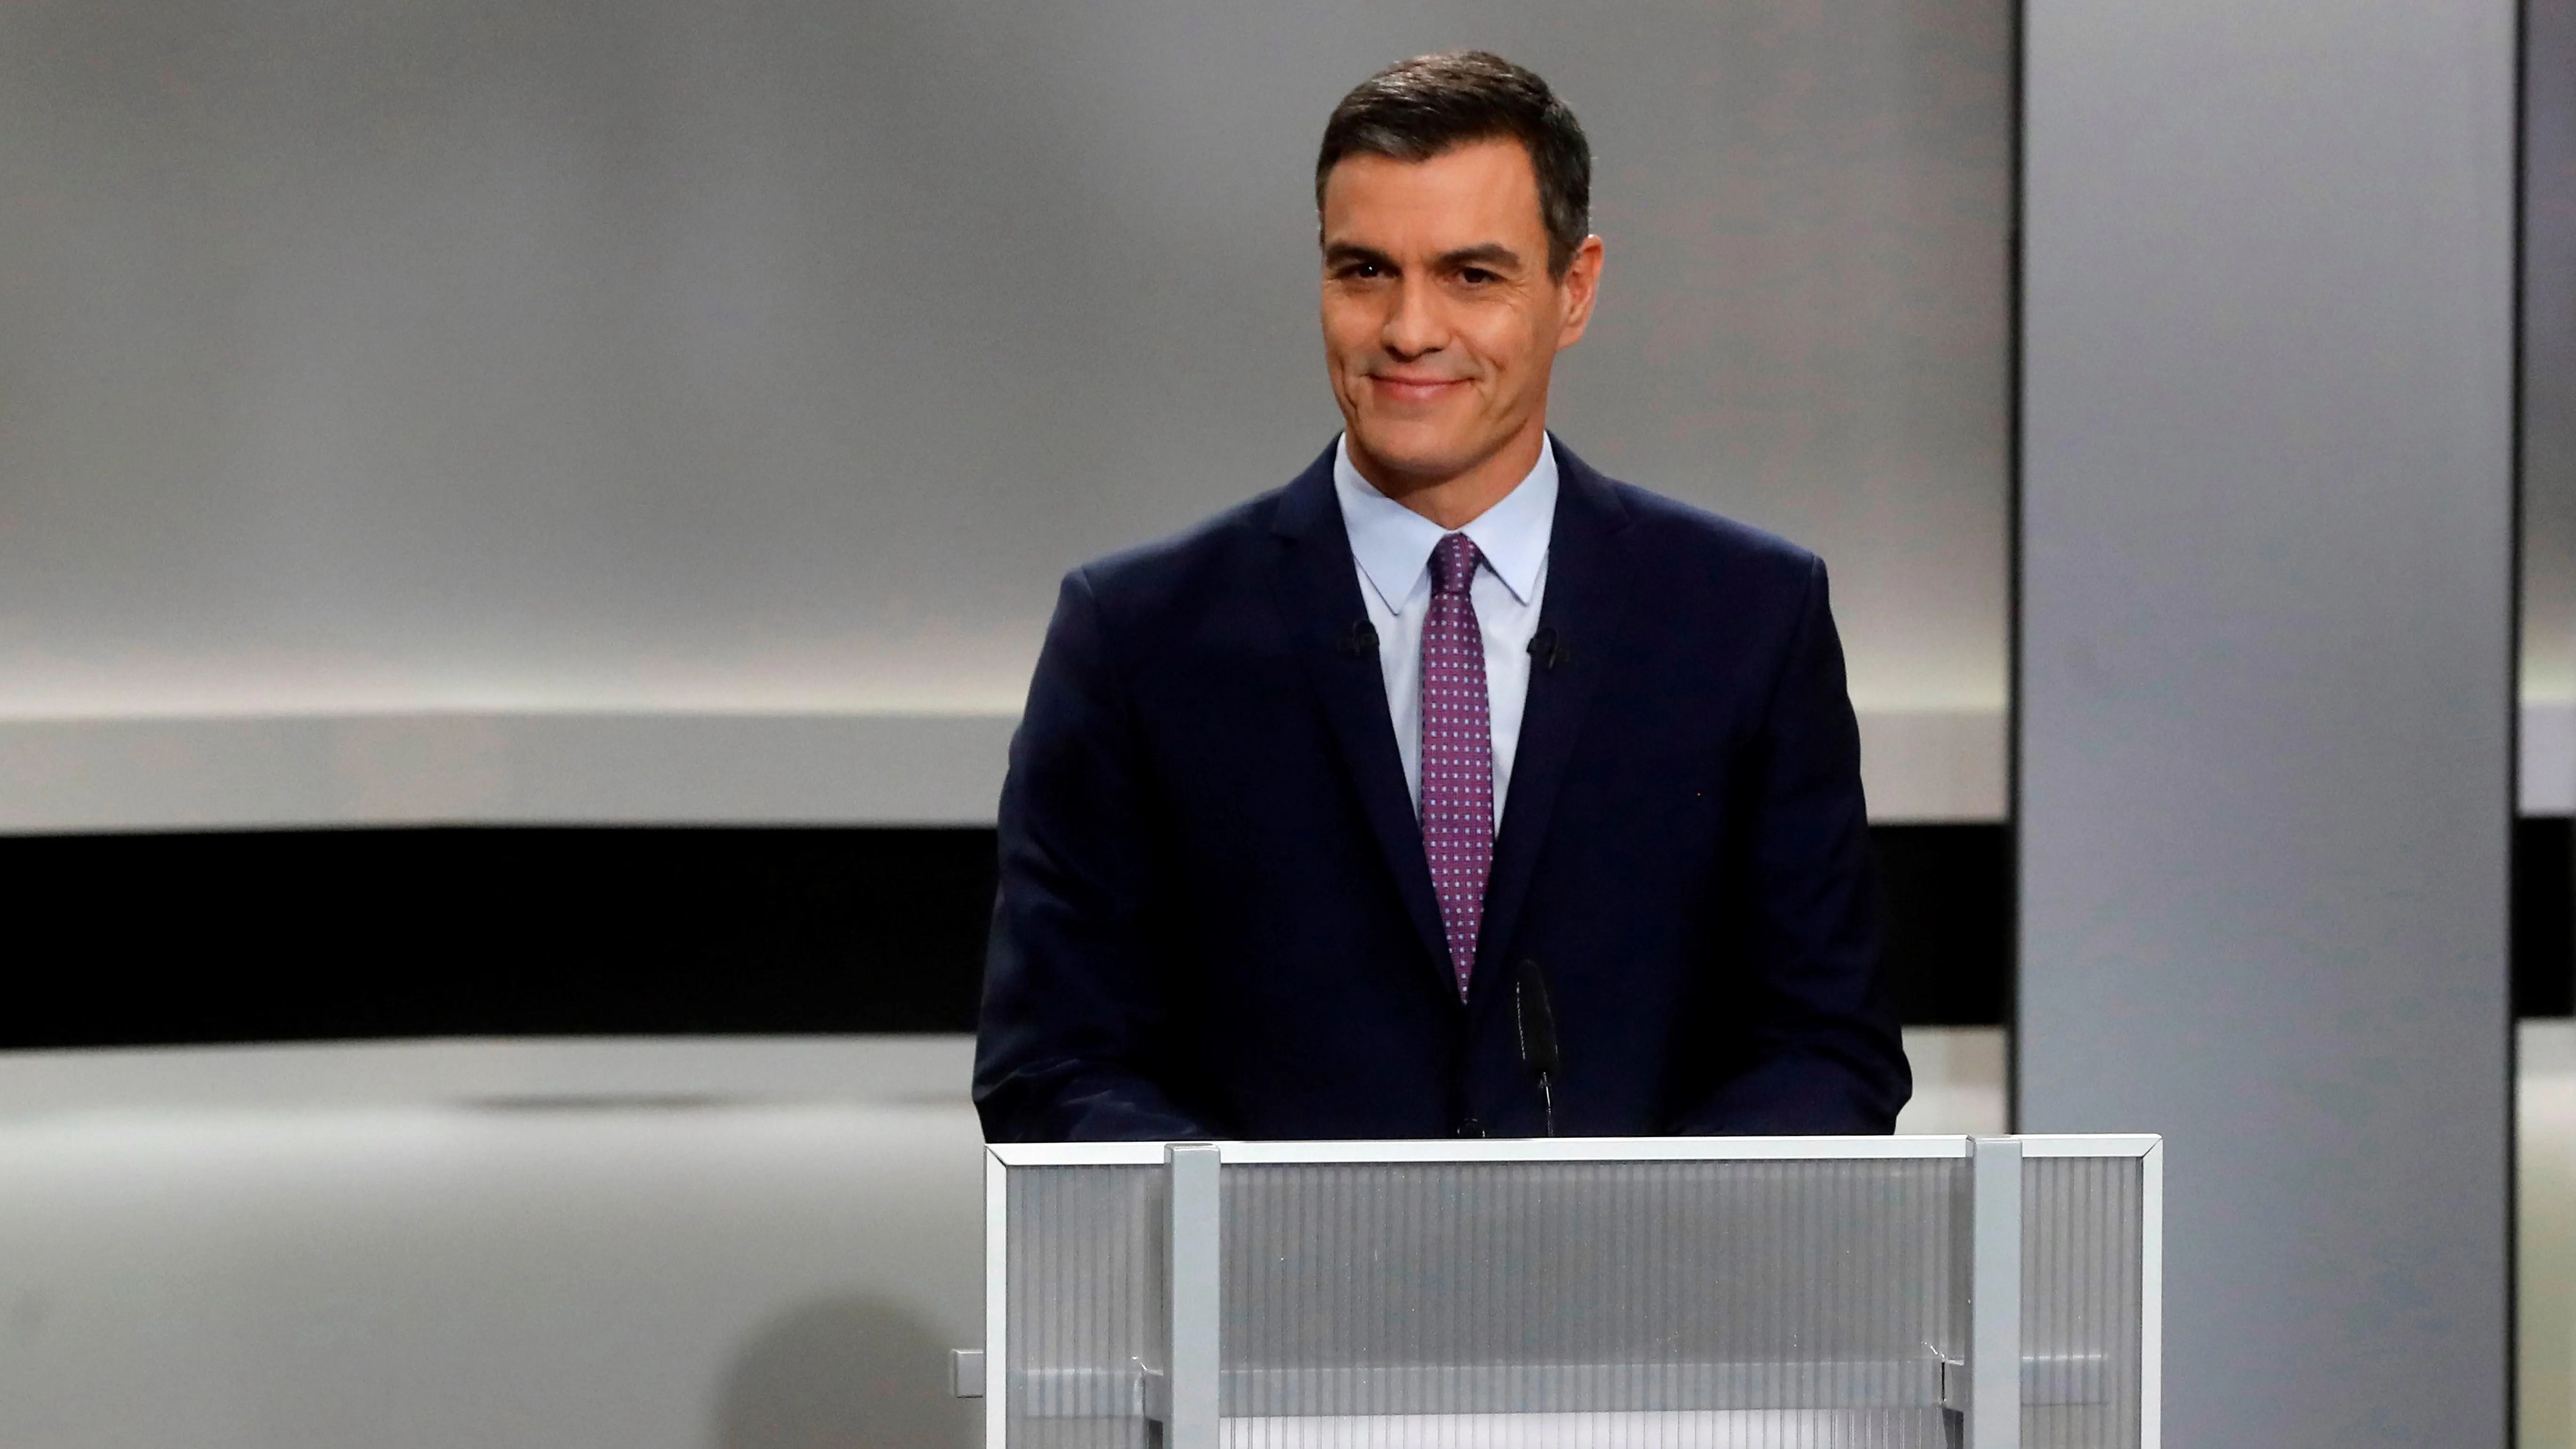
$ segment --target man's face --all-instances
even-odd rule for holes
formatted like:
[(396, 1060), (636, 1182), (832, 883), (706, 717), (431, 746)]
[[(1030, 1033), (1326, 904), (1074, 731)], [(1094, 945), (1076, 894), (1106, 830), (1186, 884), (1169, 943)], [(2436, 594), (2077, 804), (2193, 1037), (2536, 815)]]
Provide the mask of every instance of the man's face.
[(1328, 175), (1322, 205), (1323, 274), (1321, 315), (1331, 379), (1356, 459), (1374, 481), (1412, 488), (1448, 483), (1524, 443), (1534, 457), (1554, 354), (1581, 337), (1591, 312), (1601, 257), (1599, 240), (1588, 237), (1562, 280), (1552, 278), (1535, 174), (1524, 146), (1509, 138), (1467, 144), (1416, 163), (1363, 154), (1342, 160)]

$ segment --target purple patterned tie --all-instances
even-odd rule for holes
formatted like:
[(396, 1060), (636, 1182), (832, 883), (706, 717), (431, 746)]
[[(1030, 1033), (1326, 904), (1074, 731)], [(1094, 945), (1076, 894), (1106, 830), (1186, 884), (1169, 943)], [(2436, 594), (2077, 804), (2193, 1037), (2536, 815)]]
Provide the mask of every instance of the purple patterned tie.
[(1422, 637), (1421, 781), (1420, 810), (1425, 846), (1460, 995), (1464, 1000), (1471, 979), (1493, 849), (1493, 755), (1482, 637), (1470, 590), (1482, 557), (1472, 541), (1460, 532), (1443, 536), (1429, 560), (1434, 586)]

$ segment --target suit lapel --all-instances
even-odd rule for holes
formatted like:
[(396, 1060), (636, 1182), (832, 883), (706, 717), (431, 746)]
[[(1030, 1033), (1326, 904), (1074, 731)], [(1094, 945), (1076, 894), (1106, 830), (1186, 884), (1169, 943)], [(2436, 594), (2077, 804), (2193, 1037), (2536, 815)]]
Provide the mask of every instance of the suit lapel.
[(1431, 965), (1453, 997), (1455, 986), (1420, 829), (1405, 782), (1376, 651), (1347, 647), (1353, 624), (1367, 620), (1356, 568), (1332, 483), (1331, 449), (1283, 491), (1272, 521), (1271, 577), (1293, 651), (1307, 673), (1351, 781)]
[(1558, 444), (1560, 487), (1551, 536), (1539, 631), (1553, 636), (1562, 652), (1553, 665), (1534, 659), (1517, 749), (1482, 920), (1471, 1001), (1493, 997), (1508, 975), (1498, 953), (1510, 943), (1543, 846), (1554, 802), (1621, 630), (1633, 573), (1622, 534), (1629, 520), (1606, 480)]

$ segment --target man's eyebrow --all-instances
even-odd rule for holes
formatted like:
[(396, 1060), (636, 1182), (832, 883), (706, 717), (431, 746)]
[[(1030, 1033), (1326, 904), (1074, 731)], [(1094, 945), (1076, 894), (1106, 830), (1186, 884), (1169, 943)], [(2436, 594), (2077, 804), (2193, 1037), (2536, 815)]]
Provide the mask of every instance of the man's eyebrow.
[(1392, 258), (1375, 249), (1348, 242), (1338, 242), (1325, 245), (1324, 260), (1327, 265), (1358, 263), (1374, 264), (1392, 269), (1394, 265)]
[(1446, 271), (1478, 266), (1508, 269), (1517, 267), (1522, 263), (1519, 255), (1508, 247), (1495, 241), (1444, 253), (1438, 259), (1439, 265)]

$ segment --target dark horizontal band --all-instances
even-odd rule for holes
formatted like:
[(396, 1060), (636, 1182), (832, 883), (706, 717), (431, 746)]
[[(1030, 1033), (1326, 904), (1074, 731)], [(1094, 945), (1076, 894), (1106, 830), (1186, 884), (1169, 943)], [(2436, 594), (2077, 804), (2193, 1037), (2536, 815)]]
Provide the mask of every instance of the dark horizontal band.
[[(971, 1031), (994, 884), (993, 831), (982, 828), (462, 828), (0, 837), (0, 874), (12, 903), (16, 998), (0, 1019), (0, 1046), (16, 1048), (465, 1035), (921, 1032)], [(1908, 1024), (1999, 1025), (2009, 1018), (2013, 900), (2011, 833), (2002, 824), (1876, 826), (1888, 911), (1891, 962)], [(2576, 986), (2568, 819), (2525, 819), (2516, 831), (2515, 1003), (2523, 1016), (2569, 1015)]]

